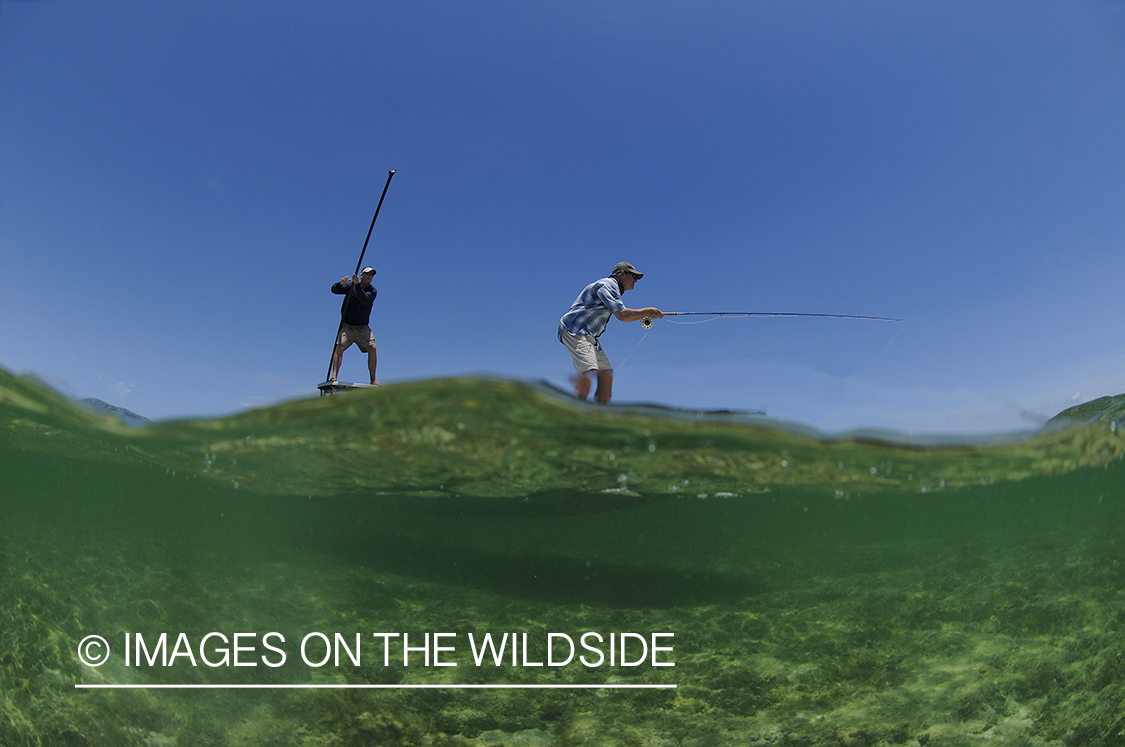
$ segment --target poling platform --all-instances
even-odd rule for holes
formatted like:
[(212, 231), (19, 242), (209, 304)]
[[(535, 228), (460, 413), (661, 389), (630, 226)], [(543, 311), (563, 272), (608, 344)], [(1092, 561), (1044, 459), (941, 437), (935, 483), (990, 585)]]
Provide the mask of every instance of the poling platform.
[(378, 385), (359, 383), (326, 381), (316, 385), (322, 395), (331, 395), (350, 390), (372, 388), (376, 388)]

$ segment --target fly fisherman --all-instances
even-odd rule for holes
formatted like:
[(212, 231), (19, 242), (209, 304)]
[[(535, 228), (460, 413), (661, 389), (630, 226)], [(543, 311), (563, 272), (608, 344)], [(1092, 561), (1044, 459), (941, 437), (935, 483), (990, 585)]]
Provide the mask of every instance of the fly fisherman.
[(335, 384), (341, 366), (343, 353), (353, 342), (368, 355), (368, 366), (371, 384), (379, 385), (376, 376), (377, 355), (374, 336), (369, 326), (369, 319), (373, 303), (378, 291), (370, 284), (377, 271), (371, 267), (364, 267), (359, 277), (353, 274), (350, 278), (346, 276), (331, 287), (331, 293), (345, 296), (341, 309), (342, 318), (339, 333), (333, 355), (329, 381)]
[(577, 374), (572, 380), (578, 397), (583, 400), (588, 397), (592, 384), (590, 375), (596, 372), (597, 384), (594, 400), (605, 405), (611, 400), (613, 375), (612, 367), (598, 339), (605, 329), (611, 315), (624, 322), (631, 322), (646, 318), (660, 319), (665, 315), (658, 309), (653, 307), (638, 309), (625, 308), (620, 295), (631, 289), (643, 275), (627, 262), (619, 262), (614, 267), (610, 276), (594, 282), (584, 288), (567, 313), (560, 319), (558, 338), (570, 351)]

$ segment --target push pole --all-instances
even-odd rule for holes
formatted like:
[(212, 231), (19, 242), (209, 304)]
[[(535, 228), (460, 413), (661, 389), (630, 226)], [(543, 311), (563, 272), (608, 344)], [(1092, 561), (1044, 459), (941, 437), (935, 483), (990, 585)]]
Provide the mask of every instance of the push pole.
[[(357, 263), (353, 277), (357, 277), (361, 269), (370, 238), (392, 178), (397, 171), (393, 169), (389, 171), (388, 177), (379, 200)], [(335, 349), (338, 344), (345, 314), (351, 299), (350, 291), (345, 297), (344, 304), (341, 311), (341, 320), (333, 344), (333, 348), (325, 381), (329, 381), (331, 375), (333, 359), (335, 355)]]

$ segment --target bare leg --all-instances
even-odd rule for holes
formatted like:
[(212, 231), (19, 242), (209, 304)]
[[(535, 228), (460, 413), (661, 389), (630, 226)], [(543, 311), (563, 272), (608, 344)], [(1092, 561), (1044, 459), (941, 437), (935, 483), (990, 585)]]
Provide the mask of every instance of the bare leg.
[(329, 378), (329, 382), (336, 382), (342, 362), (342, 357), (344, 349), (341, 345), (337, 344), (332, 357), (331, 370)]
[(379, 385), (379, 383), (376, 379), (377, 355), (376, 346), (371, 346), (368, 351), (368, 365), (371, 385)]
[(599, 403), (606, 404), (610, 401), (612, 394), (613, 373), (612, 369), (597, 370), (597, 389), (595, 395), (595, 400)]
[(593, 372), (591, 370), (586, 372), (572, 377), (571, 381), (574, 386), (577, 395), (580, 400), (585, 400), (589, 395), (591, 388), (590, 374)]

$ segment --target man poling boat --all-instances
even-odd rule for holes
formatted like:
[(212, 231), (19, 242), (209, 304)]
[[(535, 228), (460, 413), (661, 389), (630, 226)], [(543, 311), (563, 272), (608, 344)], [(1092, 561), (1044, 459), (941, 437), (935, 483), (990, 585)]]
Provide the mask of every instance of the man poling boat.
[[(389, 173), (364, 242), (355, 271), (350, 277), (346, 276), (332, 286), (332, 293), (345, 296), (341, 309), (341, 319), (337, 332), (326, 380), (317, 386), (323, 396), (331, 393), (361, 386), (379, 386), (376, 376), (377, 355), (374, 337), (368, 324), (372, 304), (376, 296), (376, 290), (370, 283), (377, 271), (372, 267), (362, 267), (368, 244), (392, 178), (396, 172), (393, 168)], [(368, 356), (369, 385), (338, 382), (337, 379), (342, 362), (343, 352), (354, 343)]]
[[(903, 323), (904, 319), (875, 316), (796, 312), (725, 312), (662, 312), (662, 317), (677, 316), (744, 317), (808, 317), (831, 318), (896, 322)], [(649, 329), (653, 326), (654, 318), (646, 317), (641, 319), (643, 328)]]

